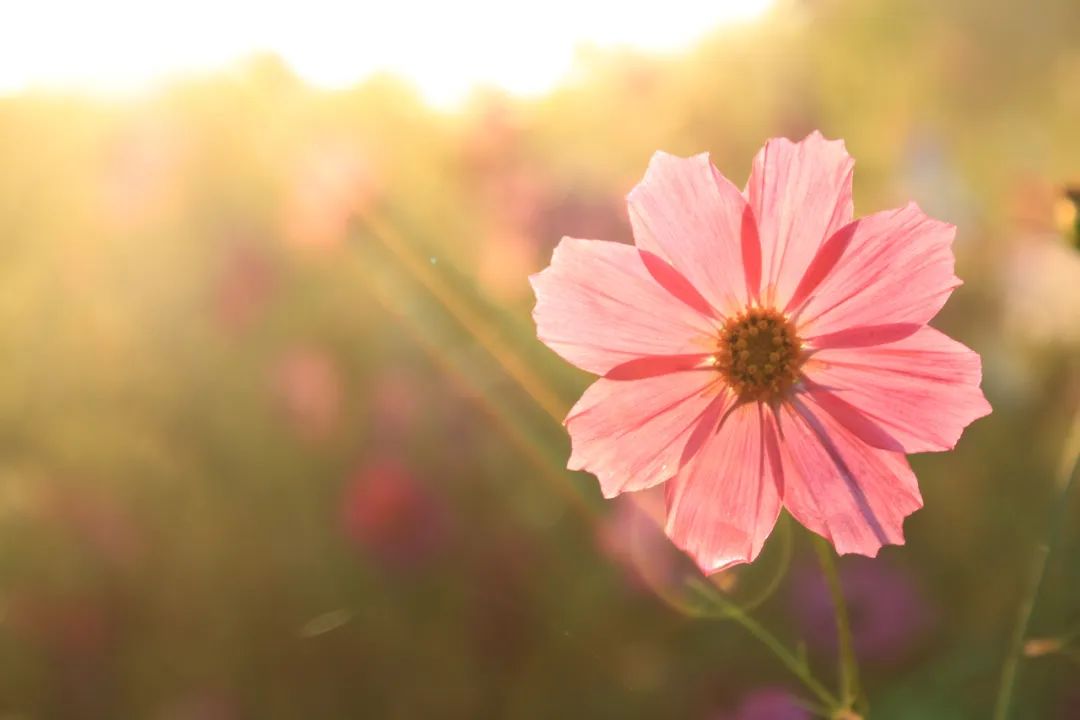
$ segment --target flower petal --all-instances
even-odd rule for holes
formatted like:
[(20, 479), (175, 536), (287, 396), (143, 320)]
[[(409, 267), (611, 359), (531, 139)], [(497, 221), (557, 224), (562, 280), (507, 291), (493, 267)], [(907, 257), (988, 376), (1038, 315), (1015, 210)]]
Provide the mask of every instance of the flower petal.
[(955, 226), (928, 218), (913, 202), (900, 209), (877, 213), (855, 221), (830, 238), (816, 258), (794, 300), (799, 303), (805, 296), (805, 305), (796, 313), (803, 338), (811, 338), (857, 327), (906, 323), (923, 325), (936, 314), (960, 282), (954, 275), (954, 258), (951, 247), (955, 232)]
[(853, 162), (841, 140), (828, 141), (816, 130), (798, 144), (784, 138), (770, 139), (754, 159), (747, 189), (747, 195), (755, 216), (761, 243), (762, 292), (765, 303), (780, 308), (785, 306), (821, 245), (853, 218), (852, 179)]
[(758, 403), (743, 403), (730, 412), (716, 431), (710, 433), (695, 457), (666, 485), (668, 513), (666, 532), (675, 544), (690, 555), (705, 573), (712, 573), (736, 564), (750, 562), (756, 558), (775, 524), (780, 508), (780, 464), (774, 418)]
[(641, 490), (665, 481), (674, 475), (681, 465), (688, 440), (710, 406), (725, 408), (731, 401), (716, 372), (709, 370), (687, 370), (635, 380), (614, 380), (602, 378), (593, 383), (571, 410), (565, 422), (572, 441), (572, 451), (568, 464), (568, 469), (589, 471), (598, 477), (604, 497), (611, 498), (623, 492)]
[[(657, 151), (653, 156), (643, 179), (628, 195), (628, 207), (636, 244), (664, 259), (687, 278), (700, 294), (722, 315), (737, 311), (747, 304), (748, 297), (748, 276), (758, 272), (760, 250), (752, 215), (742, 194), (711, 164), (707, 152), (685, 159)], [(758, 281), (754, 277), (750, 282), (756, 295)]]
[(832, 541), (838, 553), (855, 553), (874, 556), (883, 544), (903, 544), (903, 519), (923, 505), (916, 479), (903, 453), (879, 449), (865, 443), (817, 404), (813, 397), (802, 395), (779, 409), (784, 486), (783, 504), (801, 524)]
[[(656, 280), (643, 259), (644, 253), (627, 244), (564, 237), (556, 248), (550, 266), (530, 279), (537, 297), (533, 314), (539, 339), (568, 361), (585, 370), (602, 375), (624, 363), (652, 356), (708, 354), (716, 334), (713, 321), (665, 288)], [(673, 269), (666, 268), (664, 281), (672, 284)], [(653, 257), (649, 262), (655, 267), (663, 261)]]
[[(978, 354), (933, 328), (925, 326), (901, 339), (875, 346), (855, 348), (837, 347), (818, 351), (804, 366), (803, 371), (811, 382), (810, 394), (840, 421), (845, 419), (829, 405), (838, 401), (851, 406), (874, 423), (898, 445), (888, 449), (899, 449), (906, 453), (947, 450), (955, 447), (965, 427), (973, 421), (990, 413), (991, 408), (979, 387), (981, 379), (981, 362)], [(861, 434), (868, 442), (881, 446)]]

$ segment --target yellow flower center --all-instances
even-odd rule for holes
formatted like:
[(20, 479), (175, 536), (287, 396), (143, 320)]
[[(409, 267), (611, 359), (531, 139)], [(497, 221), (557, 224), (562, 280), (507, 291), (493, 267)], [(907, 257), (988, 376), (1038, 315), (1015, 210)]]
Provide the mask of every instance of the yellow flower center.
[(775, 309), (751, 308), (726, 321), (720, 335), (714, 363), (735, 392), (744, 400), (768, 401), (783, 395), (797, 379), (803, 360), (801, 349), (802, 343), (796, 334), (793, 324)]

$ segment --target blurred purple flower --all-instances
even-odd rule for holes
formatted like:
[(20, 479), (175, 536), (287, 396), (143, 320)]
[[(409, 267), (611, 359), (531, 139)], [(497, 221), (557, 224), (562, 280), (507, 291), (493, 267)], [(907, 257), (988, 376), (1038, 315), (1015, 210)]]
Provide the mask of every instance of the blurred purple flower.
[(396, 460), (388, 458), (366, 465), (353, 473), (346, 484), (341, 507), (341, 516), (344, 533), (352, 543), (386, 569), (412, 569), (424, 564), (438, 554), (448, 540), (449, 520), (446, 508), (436, 493)]
[(810, 712), (799, 704), (795, 698), (787, 691), (778, 687), (764, 687), (753, 691), (744, 696), (737, 710), (731, 713), (722, 712), (713, 715), (709, 720), (809, 720), (812, 716)]
[[(858, 557), (844, 557), (840, 567), (841, 581), (848, 607), (856, 653), (861, 660), (868, 662), (897, 662), (909, 655), (925, 637), (933, 622), (933, 613), (907, 573), (880, 560)], [(834, 655), (837, 651), (837, 643), (834, 612), (830, 595), (824, 578), (816, 565), (806, 565), (793, 572), (791, 608), (809, 646)]]
[(529, 229), (532, 235), (543, 239), (541, 247), (543, 257), (548, 257), (562, 235), (586, 238), (631, 238), (631, 231), (624, 198), (618, 195), (607, 195), (592, 191), (571, 188), (558, 194), (550, 194), (545, 204), (532, 215)]

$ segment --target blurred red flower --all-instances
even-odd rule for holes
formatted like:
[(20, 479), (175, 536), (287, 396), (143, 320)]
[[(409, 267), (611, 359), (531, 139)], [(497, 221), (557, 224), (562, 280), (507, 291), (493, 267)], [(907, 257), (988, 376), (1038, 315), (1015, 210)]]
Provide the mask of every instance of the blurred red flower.
[(382, 566), (389, 569), (405, 569), (419, 567), (432, 558), (443, 548), (448, 538), (449, 523), (445, 506), (432, 489), (426, 486), (395, 459), (382, 459), (360, 468), (351, 475), (345, 487), (341, 508), (342, 526), (348, 539)]

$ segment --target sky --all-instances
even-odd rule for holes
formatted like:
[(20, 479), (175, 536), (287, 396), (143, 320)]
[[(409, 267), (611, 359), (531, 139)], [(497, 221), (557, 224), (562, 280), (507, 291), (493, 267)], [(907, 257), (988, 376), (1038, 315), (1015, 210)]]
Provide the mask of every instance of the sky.
[(529, 3), (458, 0), (452, 2), (307, 0), (299, 4), (269, 0), (189, 0), (167, 3), (133, 0), (101, 0), (97, 2), (42, 0), (19, 2), (0, 0), (0, 95), (37, 87), (72, 89), (108, 94), (137, 92), (167, 77), (224, 68), (257, 53), (274, 52), (307, 81), (326, 88), (349, 87), (375, 72), (390, 71), (411, 81), (429, 102), (441, 107), (457, 105), (477, 85), (495, 86), (516, 94), (539, 94), (551, 88), (568, 74), (577, 51), (584, 47), (624, 47), (661, 52), (683, 48), (721, 25), (752, 22), (766, 12), (774, 0), (666, 0), (660, 4), (604, 0), (539, 0)]

